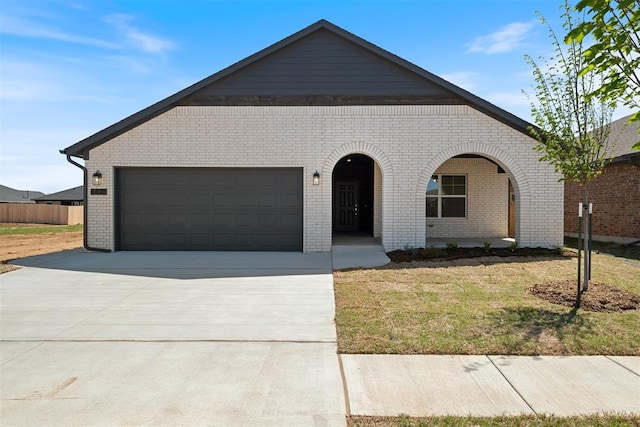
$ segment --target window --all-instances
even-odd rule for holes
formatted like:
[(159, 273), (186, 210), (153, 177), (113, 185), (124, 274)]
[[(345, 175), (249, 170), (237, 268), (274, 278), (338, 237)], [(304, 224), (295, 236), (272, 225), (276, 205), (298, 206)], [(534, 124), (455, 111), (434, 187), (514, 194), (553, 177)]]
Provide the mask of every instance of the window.
[(429, 181), (426, 192), (426, 216), (432, 218), (462, 218), (466, 217), (466, 175), (434, 175)]

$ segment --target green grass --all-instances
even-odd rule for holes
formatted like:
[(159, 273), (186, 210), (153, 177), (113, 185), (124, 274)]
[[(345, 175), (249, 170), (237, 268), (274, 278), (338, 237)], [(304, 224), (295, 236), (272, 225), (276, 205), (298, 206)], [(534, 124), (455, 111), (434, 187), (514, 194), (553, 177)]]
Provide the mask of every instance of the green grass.
[[(577, 260), (573, 258), (517, 258), (488, 260), (479, 259), (403, 264), (394, 264), (386, 268), (339, 271), (334, 273), (336, 301), (336, 318), (339, 353), (418, 354), (443, 354), (580, 355), (597, 354), (620, 355), (640, 355), (640, 311), (609, 313), (577, 311), (539, 299), (527, 291), (533, 284), (574, 278)], [(640, 264), (598, 253), (593, 259), (593, 280), (604, 282), (640, 295)]]
[(80, 224), (75, 225), (22, 225), (0, 226), (0, 235), (21, 235), (44, 234), (50, 234), (82, 231), (84, 225)]
[(508, 416), (494, 417), (462, 417), (450, 416), (414, 418), (404, 416), (396, 417), (348, 417), (348, 427), (425, 427), (429, 426), (442, 427), (486, 427), (495, 426), (518, 427), (576, 427), (581, 426), (603, 427), (607, 426), (626, 427), (640, 427), (640, 417), (631, 415), (606, 415), (599, 415), (564, 417), (541, 415), (506, 417)]

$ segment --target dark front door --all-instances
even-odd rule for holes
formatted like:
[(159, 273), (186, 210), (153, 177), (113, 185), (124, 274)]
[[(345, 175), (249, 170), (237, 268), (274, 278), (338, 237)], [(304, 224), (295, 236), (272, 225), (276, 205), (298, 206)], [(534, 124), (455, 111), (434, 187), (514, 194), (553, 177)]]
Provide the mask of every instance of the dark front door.
[(336, 182), (336, 187), (334, 205), (334, 230), (344, 232), (359, 231), (359, 193), (358, 182), (345, 182)]

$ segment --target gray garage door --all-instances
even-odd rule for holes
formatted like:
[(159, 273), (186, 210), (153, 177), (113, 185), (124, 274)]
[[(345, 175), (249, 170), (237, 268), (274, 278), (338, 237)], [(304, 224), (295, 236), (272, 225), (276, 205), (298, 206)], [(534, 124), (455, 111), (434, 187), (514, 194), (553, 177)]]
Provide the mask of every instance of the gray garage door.
[(124, 168), (117, 170), (117, 200), (118, 248), (124, 250), (237, 250), (260, 251), (301, 251), (303, 226), (302, 189), (302, 168)]

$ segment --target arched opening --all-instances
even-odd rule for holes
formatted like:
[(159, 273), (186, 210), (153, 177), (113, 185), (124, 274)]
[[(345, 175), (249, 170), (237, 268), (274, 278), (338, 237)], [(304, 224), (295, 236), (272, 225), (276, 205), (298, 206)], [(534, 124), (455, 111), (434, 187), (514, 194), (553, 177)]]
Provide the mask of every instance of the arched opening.
[(454, 243), (460, 246), (482, 246), (488, 244), (494, 247), (510, 245), (515, 241), (517, 212), (516, 191), (513, 181), (513, 176), (502, 163), (485, 155), (473, 153), (463, 153), (451, 157), (437, 166), (427, 182), (425, 190), (426, 245), (442, 246), (448, 243)]
[(380, 210), (376, 203), (376, 194), (380, 193), (380, 185), (376, 185), (376, 171), (379, 176), (380, 171), (372, 157), (362, 154), (350, 154), (341, 158), (334, 167), (332, 177), (333, 186), (332, 191), (332, 230), (334, 238), (342, 236), (360, 236), (379, 237), (376, 231), (380, 222), (379, 216)]

